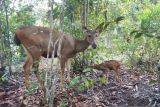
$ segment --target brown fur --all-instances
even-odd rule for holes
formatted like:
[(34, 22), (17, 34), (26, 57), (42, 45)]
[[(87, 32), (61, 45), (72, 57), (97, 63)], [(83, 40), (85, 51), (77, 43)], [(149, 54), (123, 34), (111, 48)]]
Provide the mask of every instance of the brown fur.
[(113, 60), (107, 60), (109, 61), (105, 61), (99, 64), (91, 65), (91, 68), (98, 69), (96, 70), (101, 70), (105, 72), (107, 80), (108, 82), (108, 74), (109, 70), (114, 70), (115, 74), (116, 81), (117, 80), (121, 82), (120, 77), (120, 67), (121, 65), (119, 61)]

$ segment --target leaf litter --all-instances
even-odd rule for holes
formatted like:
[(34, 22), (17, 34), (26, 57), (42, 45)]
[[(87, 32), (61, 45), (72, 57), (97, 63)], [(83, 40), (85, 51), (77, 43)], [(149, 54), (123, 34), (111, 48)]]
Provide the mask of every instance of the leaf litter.
[[(160, 107), (160, 84), (158, 83), (154, 84), (150, 84), (150, 80), (154, 78), (154, 80), (158, 78), (148, 74), (142, 73), (132, 70), (126, 68), (122, 68), (121, 71), (122, 84), (119, 83), (115, 81), (113, 72), (109, 72), (109, 81), (105, 84), (101, 84), (98, 80), (98, 79), (100, 75), (105, 75), (101, 72), (103, 71), (91, 72), (87, 72), (83, 73), (79, 72), (72, 72), (71, 75), (73, 78), (77, 76), (78, 77), (74, 79), (77, 81), (77, 84), (73, 82), (71, 86), (66, 88), (66, 89), (67, 90), (62, 92), (59, 88), (57, 91), (56, 96), (53, 102), (54, 102), (55, 107), (61, 106), (72, 107), (114, 107), (121, 106), (125, 107), (132, 106), (147, 106)], [(9, 81), (0, 83), (0, 107), (48, 107), (47, 103), (44, 100), (44, 98), (41, 93), (40, 93), (36, 91), (26, 95), (26, 91), (23, 85), (23, 81), (16, 83), (17, 80), (12, 78), (12, 80), (10, 79)], [(78, 86), (83, 82), (81, 77), (91, 78), (89, 79), (94, 79), (94, 84), (87, 89), (85, 87), (82, 91), (78, 90)]]

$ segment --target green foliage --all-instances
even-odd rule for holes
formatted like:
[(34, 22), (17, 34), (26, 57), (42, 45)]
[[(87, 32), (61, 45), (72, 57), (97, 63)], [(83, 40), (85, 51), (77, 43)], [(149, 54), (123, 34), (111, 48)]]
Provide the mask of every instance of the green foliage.
[(82, 81), (84, 82), (84, 87), (88, 89), (94, 84), (94, 79), (87, 79), (89, 78), (82, 77)]
[(77, 90), (80, 91), (81, 91), (85, 90), (85, 86), (84, 88), (85, 84), (84, 83), (80, 83), (82, 84), (79, 84)]
[(7, 71), (5, 74), (0, 77), (0, 82), (4, 82), (8, 80), (7, 73), (8, 75)]
[(102, 84), (106, 84), (108, 81), (107, 82), (105, 76), (101, 76), (103, 77), (99, 77), (99, 82)]
[(158, 30), (160, 26), (159, 21), (160, 23), (160, 18), (159, 20), (160, 14), (160, 5), (157, 5), (157, 6), (151, 9), (147, 9), (143, 11), (145, 12), (142, 14), (141, 20), (142, 20), (141, 24), (141, 28), (143, 31), (147, 31), (149, 33), (157, 33), (158, 35), (159, 31), (160, 30)]
[(135, 38), (141, 37), (143, 35), (149, 37), (160, 39), (160, 35), (159, 37), (160, 31), (159, 29), (160, 25), (160, 18), (159, 20), (160, 14), (160, 4), (159, 4), (157, 5), (155, 6), (157, 7), (149, 8), (148, 10), (148, 8), (144, 10), (142, 14), (138, 15), (138, 16), (141, 21), (141, 29), (132, 31), (131, 34), (137, 33), (135, 35)]
[(38, 90), (38, 84), (40, 83), (36, 82), (32, 82), (30, 85), (30, 86), (26, 91), (25, 89), (25, 94), (28, 95), (34, 93)]
[[(122, 14), (126, 14), (126, 19), (117, 25), (110, 25), (107, 30), (108, 31), (99, 36), (97, 42), (98, 46), (97, 49), (93, 50), (92, 48), (86, 49), (88, 50), (83, 53), (81, 53), (74, 58), (74, 62), (72, 63), (74, 72), (75, 71), (89, 71), (89, 69), (84, 69), (84, 67), (86, 67), (92, 63), (100, 62), (104, 60), (113, 59), (121, 59), (126, 60), (127, 65), (138, 67), (138, 66), (137, 62), (142, 59), (144, 62), (151, 59), (153, 60), (153, 62), (159, 58), (160, 56), (158, 53), (160, 53), (158, 49), (159, 43), (157, 39), (159, 38), (159, 33), (158, 35), (159, 29), (159, 9), (159, 3), (155, 6), (148, 1), (143, 2), (139, 1), (134, 2), (126, 0), (127, 1), (122, 1), (123, 5), (119, 5), (120, 1), (113, 2), (114, 6), (112, 5), (112, 1), (108, 1), (107, 14), (107, 19), (113, 19), (113, 17), (122, 16)], [(88, 26), (93, 26), (93, 25), (95, 14), (91, 14), (96, 10), (92, 9), (94, 10), (90, 10), (90, 13), (88, 17), (89, 22)], [(144, 71), (148, 71), (153, 72), (156, 70), (152, 69), (156, 66), (147, 65), (151, 67), (142, 67), (142, 66), (146, 66), (144, 65), (141, 66), (141, 68), (145, 68)], [(103, 15), (99, 15), (97, 18), (98, 22), (103, 22), (100, 20), (104, 20)], [(103, 12), (103, 5), (99, 4), (99, 13)], [(77, 33), (76, 37), (82, 33)], [(152, 37), (154, 39), (146, 38), (148, 37)], [(156, 26), (154, 26), (154, 23), (156, 23)], [(116, 9), (112, 8), (116, 7)], [(130, 35), (134, 35), (134, 37), (132, 36)]]
[[(36, 22), (33, 12), (32, 14), (33, 9), (33, 5), (27, 5), (19, 6), (19, 9), (15, 9), (15, 8), (10, 5), (12, 5), (12, 1), (8, 0), (7, 0), (6, 4), (5, 2), (7, 8), (6, 9), (4, 4), (3, 3), (2, 8), (3, 8), (1, 12), (0, 13), (1, 18), (0, 20), (2, 23), (2, 38), (0, 38), (1, 39), (0, 50), (6, 51), (7, 53), (11, 53), (15, 55), (12, 55), (12, 58), (7, 56), (5, 60), (9, 60), (14, 61), (11, 63), (15, 63), (17, 60), (14, 59), (23, 59), (24, 55), (24, 51), (20, 48), (16, 48), (14, 42), (15, 29), (19, 27), (28, 25), (32, 25)], [(9, 25), (9, 29), (7, 28), (6, 13), (7, 12)], [(9, 34), (8, 36), (7, 30), (9, 30)], [(19, 57), (21, 58), (16, 58)], [(9, 46), (10, 44), (10, 48)]]
[(70, 81), (70, 86), (76, 85), (79, 80), (80, 80), (80, 76), (77, 76)]
[(36, 21), (34, 15), (30, 12), (32, 9), (32, 7), (28, 6), (26, 6), (21, 9), (23, 10), (13, 12), (11, 16), (10, 21), (11, 29), (13, 29), (13, 30), (18, 27), (29, 25), (33, 25), (35, 22)]
[(91, 85), (92, 87), (95, 81), (96, 80), (92, 79), (82, 76), (84, 77), (82, 77), (77, 76), (71, 80), (69, 84), (70, 84), (70, 87), (75, 86), (76, 86), (79, 91), (81, 91), (87, 89), (87, 90), (90, 89)]
[(85, 68), (85, 70), (84, 68), (82, 72), (90, 72), (91, 70), (91, 68)]
[(99, 77), (98, 76), (98, 80), (95, 80), (95, 78), (89, 78), (84, 76), (80, 77), (81, 76), (77, 76), (71, 80), (69, 84), (71, 84), (68, 86), (73, 87), (73, 86), (77, 87), (77, 88), (78, 91), (82, 91), (86, 89), (88, 90), (94, 85), (95, 81), (99, 81), (100, 84), (106, 84), (108, 81), (107, 82), (105, 76)]
[(59, 107), (67, 107), (68, 104), (67, 103), (64, 99), (63, 102), (62, 100)]
[(87, 72), (96, 72), (97, 70), (90, 68), (92, 67), (86, 67), (88, 68), (84, 68), (82, 72), (86, 73)]
[(103, 61), (104, 60), (108, 58), (108, 53), (106, 53), (107, 49), (107, 47), (108, 46), (104, 45), (105, 40), (103, 38), (103, 40), (100, 38), (97, 39), (99, 40), (97, 44), (99, 46), (95, 49), (92, 49), (90, 46), (85, 52), (81, 53), (74, 58), (74, 62), (72, 64), (73, 66), (73, 70), (76, 71), (81, 71), (85, 72), (89, 71), (90, 68), (86, 69), (84, 69), (84, 68), (89, 66), (90, 64), (94, 62), (94, 63)]

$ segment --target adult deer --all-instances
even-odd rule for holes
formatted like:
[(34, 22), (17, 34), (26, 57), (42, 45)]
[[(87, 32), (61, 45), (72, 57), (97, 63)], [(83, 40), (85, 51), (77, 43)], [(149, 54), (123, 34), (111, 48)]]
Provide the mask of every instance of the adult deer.
[[(54, 57), (57, 57), (58, 44), (54, 46), (54, 45), (61, 35), (63, 35), (61, 47), (60, 52), (61, 58), (60, 56), (61, 75), (61, 85), (63, 89), (64, 77), (65, 63), (69, 60), (67, 59), (74, 57), (77, 53), (82, 52), (89, 47), (90, 44), (94, 49), (97, 47), (95, 40), (99, 33), (102, 32), (102, 29), (107, 27), (112, 21), (105, 24), (104, 23), (104, 22), (99, 25), (99, 26), (92, 30), (90, 30), (85, 27), (83, 27), (83, 31), (85, 36), (85, 39), (83, 40), (78, 40), (71, 36), (62, 32), (57, 32), (59, 31), (52, 30), (52, 38), (51, 42), (53, 43), (50, 48), (49, 53), (48, 51), (49, 39), (50, 39), (49, 34), (51, 30), (50, 29), (45, 27), (31, 26), (23, 27), (16, 29), (15, 41), (17, 45), (23, 44), (22, 45), (27, 55), (27, 58), (25, 63), (23, 67), (24, 67), (24, 73), (25, 79), (24, 81), (27, 88), (29, 87), (29, 74), (31, 70), (31, 68), (34, 68), (34, 73), (35, 73), (37, 78), (41, 85), (41, 88), (43, 88), (43, 82), (44, 81), (40, 80), (40, 76), (38, 70), (39, 62), (41, 58), (41, 56), (46, 57), (47, 57), (47, 52), (48, 52), (50, 57), (52, 56), (52, 52), (54, 52)], [(123, 17), (119, 17), (113, 22), (117, 22), (123, 19)]]

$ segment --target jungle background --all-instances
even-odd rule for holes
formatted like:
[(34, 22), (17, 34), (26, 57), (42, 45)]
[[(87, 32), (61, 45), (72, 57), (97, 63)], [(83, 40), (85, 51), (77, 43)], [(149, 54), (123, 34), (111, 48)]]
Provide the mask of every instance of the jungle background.
[[(40, 0), (0, 0), (0, 75), (0, 107), (20, 107), (27, 106), (42, 107), (46, 106), (73, 107), (95, 107), (118, 106), (160, 106), (160, 47), (160, 0), (52, 0), (48, 1)], [(39, 26), (52, 27), (58, 31), (62, 31), (70, 34), (78, 39), (83, 39), (82, 26), (86, 26), (91, 29), (103, 22), (111, 21), (120, 16), (124, 16), (124, 19), (118, 23), (111, 23), (100, 35), (97, 40), (98, 47), (95, 50), (90, 47), (84, 52), (80, 53), (73, 58), (71, 66), (71, 81), (67, 84), (65, 93), (56, 88), (53, 94), (53, 101), (47, 102), (37, 91), (37, 82), (33, 74), (31, 79), (32, 85), (30, 90), (25, 90), (23, 82), (23, 66), (26, 54), (22, 48), (15, 45), (14, 40), (15, 30), (21, 26), (34, 25)], [(92, 69), (88, 66), (92, 63), (100, 63), (106, 60), (111, 60), (113, 59), (122, 61), (121, 72), (121, 77), (123, 82), (121, 87), (117, 82), (114, 81), (114, 77), (110, 71), (109, 80), (106, 84), (105, 78), (100, 76), (103, 72)], [(40, 67), (40, 73), (45, 74), (51, 67), (49, 63), (49, 59), (42, 59)], [(59, 83), (57, 82), (57, 88)]]

